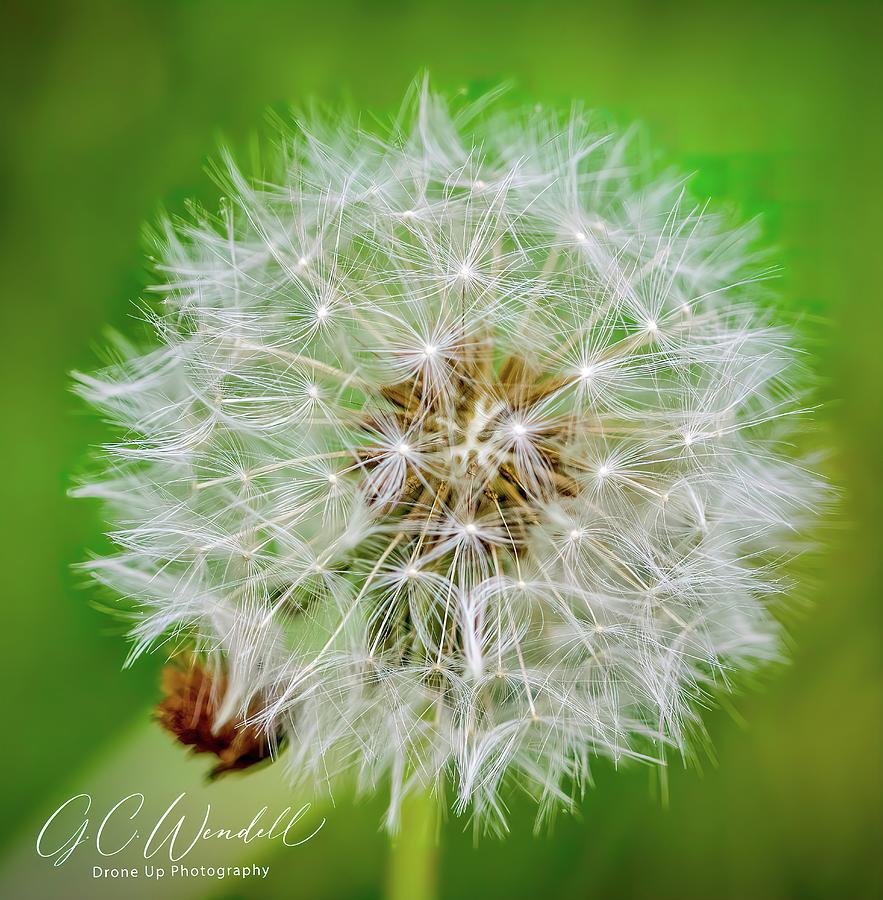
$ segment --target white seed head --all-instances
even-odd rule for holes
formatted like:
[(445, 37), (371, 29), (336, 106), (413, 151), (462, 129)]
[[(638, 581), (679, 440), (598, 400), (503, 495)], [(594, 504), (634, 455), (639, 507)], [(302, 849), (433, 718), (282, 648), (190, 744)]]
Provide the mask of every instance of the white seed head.
[(683, 749), (710, 694), (729, 685), (732, 673), (778, 656), (780, 629), (767, 604), (779, 585), (772, 568), (824, 490), (799, 463), (780, 457), (796, 406), (788, 338), (761, 318), (746, 229), (734, 229), (685, 198), (680, 181), (651, 179), (624, 138), (596, 133), (581, 114), (452, 118), (444, 101), (423, 89), (386, 138), (361, 133), (349, 124), (305, 125), (291, 135), (274, 177), (253, 183), (228, 164), (234, 212), (166, 229), (154, 348), (141, 355), (126, 347), (117, 366), (79, 379), (81, 393), (119, 425), (121, 438), (103, 454), (103, 475), (80, 492), (107, 501), (118, 554), (87, 564), (98, 579), (134, 603), (133, 655), (185, 636), (229, 678), (224, 710), (285, 737), (291, 778), (316, 784), (341, 768), (355, 767), (366, 790), (391, 778), (390, 828), (403, 795), (439, 780), (453, 783), (456, 809), (500, 824), (502, 785), (512, 780), (535, 794), (543, 810), (566, 804), (587, 780), (591, 755), (656, 760)]

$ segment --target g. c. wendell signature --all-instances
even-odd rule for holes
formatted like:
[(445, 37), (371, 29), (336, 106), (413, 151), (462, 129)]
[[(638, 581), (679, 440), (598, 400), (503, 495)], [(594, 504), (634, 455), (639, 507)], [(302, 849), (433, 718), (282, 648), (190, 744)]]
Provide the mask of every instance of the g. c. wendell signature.
[[(295, 811), (289, 806), (273, 818), (267, 806), (262, 807), (245, 825), (217, 825), (211, 820), (212, 804), (206, 804), (204, 814), (191, 815), (178, 808), (187, 795), (184, 791), (174, 799), (156, 820), (142, 823), (138, 820), (145, 803), (144, 793), (136, 792), (123, 797), (107, 810), (97, 825), (93, 826), (93, 798), (87, 793), (77, 794), (62, 803), (45, 821), (36, 839), (36, 851), (40, 856), (52, 860), (55, 867), (64, 865), (77, 848), (93, 840), (96, 851), (103, 857), (113, 857), (130, 848), (134, 850), (139, 847), (144, 859), (150, 859), (166, 851), (171, 862), (181, 861), (202, 841), (237, 841), (247, 845), (259, 840), (280, 840), (285, 846), (294, 847), (305, 843), (314, 837), (326, 823), (324, 818), (305, 837), (298, 826), (310, 810), (310, 804), (306, 803)], [(126, 822), (133, 823), (129, 829), (124, 826)]]

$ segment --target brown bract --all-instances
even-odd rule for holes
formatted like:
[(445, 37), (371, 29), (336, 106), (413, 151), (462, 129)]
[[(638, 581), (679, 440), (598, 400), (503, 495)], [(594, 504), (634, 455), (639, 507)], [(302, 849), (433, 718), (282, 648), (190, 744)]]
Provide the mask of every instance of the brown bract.
[(264, 731), (237, 719), (229, 720), (215, 728), (215, 718), (226, 689), (226, 679), (222, 676), (216, 680), (198, 660), (186, 666), (171, 664), (165, 666), (162, 673), (162, 687), (165, 697), (156, 707), (157, 721), (182, 743), (192, 747), (195, 753), (211, 753), (219, 759), (208, 775), (213, 779), (232, 771), (247, 769), (271, 758), (271, 746)]

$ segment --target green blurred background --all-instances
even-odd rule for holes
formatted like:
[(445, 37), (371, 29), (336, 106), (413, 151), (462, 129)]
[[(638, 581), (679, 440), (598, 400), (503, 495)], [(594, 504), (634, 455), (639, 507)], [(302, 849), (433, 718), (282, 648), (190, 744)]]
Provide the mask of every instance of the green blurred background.
[[(764, 689), (707, 716), (716, 754), (699, 772), (672, 768), (666, 806), (648, 770), (600, 768), (578, 819), (561, 817), (550, 836), (532, 837), (532, 808), (514, 800), (511, 837), (473, 847), (470, 830), (457, 822), (443, 832), (439, 861), (442, 898), (863, 898), (881, 895), (881, 598), (883, 275), (880, 5), (860, 2), (736, 3), (440, 2), (96, 2), (6, 4), (0, 29), (3, 139), (0, 143), (0, 284), (2, 288), (3, 489), (1, 658), (5, 667), (0, 883), (3, 896), (76, 897), (136, 895), (135, 886), (90, 882), (91, 851), (54, 870), (32, 851), (35, 831), (60, 801), (81, 790), (112, 798), (137, 788), (169, 803), (183, 789), (214, 803), (220, 819), (253, 814), (256, 798), (285, 796), (273, 771), (207, 789), (200, 784), (204, 764), (189, 759), (147, 723), (160, 661), (154, 658), (121, 675), (125, 644), (68, 567), (102, 544), (99, 510), (64, 496), (89, 447), (109, 434), (68, 392), (68, 370), (93, 367), (105, 324), (135, 332), (131, 303), (149, 282), (140, 234), (162, 207), (181, 213), (187, 196), (215, 205), (216, 191), (202, 169), (222, 139), (246, 159), (268, 107), (282, 112), (291, 102), (351, 100), (362, 108), (391, 112), (416, 72), (425, 67), (447, 92), (512, 79), (511, 100), (568, 105), (575, 98), (606, 109), (625, 122), (641, 118), (672, 160), (699, 173), (695, 186), (764, 218), (766, 238), (781, 248), (783, 307), (803, 318), (810, 363), (820, 377), (821, 421), (834, 452), (827, 471), (844, 490), (838, 521), (824, 532), (828, 548), (805, 575), (810, 602), (792, 621), (793, 664), (764, 681)], [(377, 801), (354, 805), (343, 790), (319, 835), (303, 847), (264, 854), (273, 871), (265, 882), (160, 882), (152, 896), (370, 898), (383, 895), (387, 849)]]

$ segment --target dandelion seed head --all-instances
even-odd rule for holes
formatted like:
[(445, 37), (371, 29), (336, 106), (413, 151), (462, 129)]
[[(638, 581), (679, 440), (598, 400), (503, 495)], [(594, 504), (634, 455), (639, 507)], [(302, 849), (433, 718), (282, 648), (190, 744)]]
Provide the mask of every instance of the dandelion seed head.
[(387, 136), (362, 134), (353, 124), (312, 121), (291, 133), (273, 176), (252, 182), (228, 161), (232, 194), (220, 222), (208, 216), (164, 230), (153, 347), (140, 355), (125, 344), (111, 368), (78, 378), (80, 392), (119, 427), (119, 438), (102, 453), (102, 474), (78, 491), (106, 502), (117, 554), (86, 564), (97, 580), (132, 603), (132, 657), (186, 634), (200, 660), (224, 677), (227, 692), (217, 712), (286, 744), (285, 763), (293, 781), (322, 786), (332, 773), (353, 766), (366, 790), (388, 782), (392, 828), (403, 795), (445, 780), (453, 786), (453, 810), (502, 829), (507, 785), (516, 783), (536, 796), (542, 814), (566, 805), (588, 780), (591, 756), (656, 761), (686, 751), (703, 707), (734, 673), (780, 656), (780, 629), (769, 600), (782, 587), (774, 566), (816, 514), (826, 489), (800, 460), (783, 457), (800, 392), (789, 336), (765, 321), (748, 228), (735, 227), (687, 197), (679, 178), (645, 176), (637, 148), (580, 113), (456, 115), (424, 86)]

